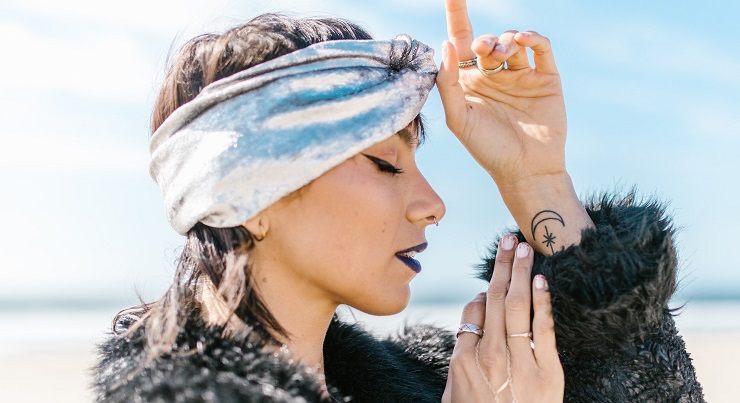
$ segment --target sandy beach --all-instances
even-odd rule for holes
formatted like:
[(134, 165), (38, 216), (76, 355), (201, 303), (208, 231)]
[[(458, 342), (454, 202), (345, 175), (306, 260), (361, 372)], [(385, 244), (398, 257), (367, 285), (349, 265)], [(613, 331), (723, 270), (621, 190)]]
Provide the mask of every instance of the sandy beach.
[[(90, 313), (59, 312), (2, 314), (3, 329), (0, 340), (0, 402), (83, 402), (93, 400), (93, 395), (89, 388), (91, 368), (95, 360), (92, 345), (103, 337), (103, 332), (110, 318), (108, 311)], [(732, 321), (723, 323), (713, 322), (713, 316), (722, 316), (722, 312), (736, 311), (740, 306), (737, 302), (729, 305), (705, 304), (688, 308), (676, 319), (694, 363), (708, 402), (737, 402), (735, 386), (740, 371), (734, 369), (740, 361), (740, 326)], [(457, 324), (458, 306), (414, 306), (403, 314), (390, 317), (376, 318), (357, 312), (339, 312), (349, 320), (356, 320), (378, 334), (392, 333), (405, 320), (430, 322), (453, 328)], [(76, 325), (74, 330), (52, 340), (52, 334), (60, 332), (61, 323)], [(40, 329), (39, 323), (45, 323), (46, 333), (27, 334), (22, 330), (31, 328)]]

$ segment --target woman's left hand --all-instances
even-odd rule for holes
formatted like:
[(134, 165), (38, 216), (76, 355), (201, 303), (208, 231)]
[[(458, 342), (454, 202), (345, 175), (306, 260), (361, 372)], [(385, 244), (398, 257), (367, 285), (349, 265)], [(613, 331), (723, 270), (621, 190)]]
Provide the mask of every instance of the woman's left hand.
[[(444, 107), (448, 126), (475, 159), (493, 178), (502, 191), (515, 184), (520, 185), (527, 179), (565, 174), (566, 117), (561, 83), (549, 40), (535, 32), (508, 31), (497, 37), (490, 34), (473, 39), (473, 31), (468, 17), (465, 0), (445, 0), (449, 41), (443, 44), (443, 62), (437, 79), (437, 83)], [(506, 62), (506, 69), (490, 75), (483, 74), (476, 66), (459, 68), (458, 62), (471, 60), (477, 57), (481, 68), (492, 70)], [(534, 67), (530, 66), (526, 48), (533, 50)]]
[[(446, 387), (442, 399), (442, 403), (461, 402), (563, 402), (564, 377), (556, 346), (556, 340), (547, 283), (542, 275), (536, 276), (533, 284), (531, 274), (534, 253), (528, 244), (522, 243), (517, 246), (515, 235), (506, 235), (499, 244), (493, 276), (487, 293), (480, 294), (464, 308), (461, 323), (475, 327), (460, 332), (451, 359)], [(475, 328), (485, 329), (483, 334), (474, 334)], [(530, 317), (530, 308), (533, 304), (534, 318)]]

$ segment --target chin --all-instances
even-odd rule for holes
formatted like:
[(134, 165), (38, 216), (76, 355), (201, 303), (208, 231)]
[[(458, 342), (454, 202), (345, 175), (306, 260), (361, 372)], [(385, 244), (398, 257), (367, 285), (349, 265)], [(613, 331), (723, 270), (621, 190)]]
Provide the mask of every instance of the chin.
[(360, 302), (361, 301), (352, 301), (355, 302), (346, 304), (365, 313), (376, 316), (387, 316), (397, 314), (403, 311), (408, 306), (410, 299), (410, 289), (407, 284), (403, 290), (388, 291), (384, 293), (382, 298), (374, 298)]

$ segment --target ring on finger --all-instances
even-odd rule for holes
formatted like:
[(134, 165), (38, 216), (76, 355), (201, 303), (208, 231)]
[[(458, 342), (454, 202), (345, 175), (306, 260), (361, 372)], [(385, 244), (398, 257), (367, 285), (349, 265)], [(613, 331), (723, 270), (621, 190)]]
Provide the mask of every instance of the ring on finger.
[(497, 67), (493, 69), (486, 69), (481, 66), (480, 61), (480, 60), (476, 58), (476, 65), (478, 69), (482, 74), (490, 76), (495, 74), (499, 72), (505, 68), (505, 62), (503, 62)]
[(506, 336), (507, 338), (524, 337), (528, 338), (530, 343), (530, 347), (534, 350), (534, 342), (532, 338), (533, 334), (531, 331), (530, 332), (522, 333), (511, 334)]
[(458, 62), (458, 67), (461, 68), (465, 68), (475, 66), (477, 65), (477, 57), (473, 57), (475, 58), (465, 61)]
[(470, 324), (464, 323), (458, 327), (458, 331), (456, 334), (456, 338), (457, 338), (463, 333), (471, 333), (475, 334), (480, 338), (482, 338), (484, 334), (484, 329), (483, 329), (478, 326), (474, 324)]

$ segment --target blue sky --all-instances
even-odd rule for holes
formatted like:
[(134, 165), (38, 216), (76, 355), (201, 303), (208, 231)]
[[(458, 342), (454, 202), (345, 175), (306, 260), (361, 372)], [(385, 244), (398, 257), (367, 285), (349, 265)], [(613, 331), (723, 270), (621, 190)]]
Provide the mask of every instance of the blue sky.
[[(166, 223), (158, 191), (148, 175), (148, 120), (156, 88), (162, 77), (169, 48), (199, 33), (222, 29), (263, 12), (291, 10), (301, 14), (345, 17), (364, 24), (379, 39), (406, 32), (438, 49), (445, 36), (443, 0), (353, 2), (349, 1), (131, 1), (112, 4), (97, 1), (3, 0), (0, 10), (0, 132), (0, 207), (6, 214), (0, 237), (0, 298), (134, 300), (134, 287), (150, 299), (160, 294), (171, 279), (173, 261), (183, 240)], [(678, 227), (683, 299), (711, 295), (739, 295), (740, 271), (733, 259), (740, 224), (738, 179), (740, 147), (740, 30), (736, 21), (740, 5), (725, 0), (699, 6), (697, 2), (549, 2), (539, 1), (469, 1), (469, 8), (477, 34), (533, 29), (551, 37), (563, 80), (569, 117), (568, 167), (579, 194), (637, 186), (642, 193), (669, 201)], [(425, 269), (413, 284), (414, 300), (465, 300), (483, 289), (484, 283), (472, 279), (472, 269), (491, 241), (513, 222), (490, 179), (472, 160), (445, 127), (436, 91), (425, 108), (431, 138), (418, 154), (421, 169), (446, 202), (448, 213), (441, 226), (427, 229), (430, 248), (420, 257)]]

